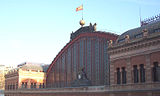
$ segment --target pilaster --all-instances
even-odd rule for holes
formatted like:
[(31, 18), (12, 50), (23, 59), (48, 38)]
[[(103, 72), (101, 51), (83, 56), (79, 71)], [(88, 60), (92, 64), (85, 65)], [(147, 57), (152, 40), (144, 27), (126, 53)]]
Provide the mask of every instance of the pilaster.
[(115, 81), (114, 74), (115, 72), (114, 67), (114, 63), (112, 62), (110, 62), (110, 85), (114, 84), (114, 79)]
[(130, 58), (128, 58), (126, 59), (127, 67), (126, 65), (127, 69), (126, 72), (127, 70), (127, 83), (132, 83), (132, 79), (131, 70), (132, 72), (131, 68), (132, 70), (131, 62)]
[(146, 69), (145, 73), (146, 71), (145, 78), (146, 76), (146, 81), (147, 83), (151, 83), (152, 81), (152, 73), (151, 75), (152, 71), (150, 61), (150, 54), (146, 54), (145, 57), (146, 61), (146, 65), (145, 69), (146, 67), (145, 71)]

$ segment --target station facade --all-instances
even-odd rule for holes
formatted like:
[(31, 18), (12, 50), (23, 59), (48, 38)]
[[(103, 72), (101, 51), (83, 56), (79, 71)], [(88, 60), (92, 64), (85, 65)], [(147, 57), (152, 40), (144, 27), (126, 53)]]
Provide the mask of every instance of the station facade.
[(47, 87), (51, 88), (68, 87), (72, 87), (72, 85), (73, 81), (77, 79), (77, 76), (79, 72), (83, 67), (85, 72), (87, 76), (87, 77), (91, 82), (91, 84), (92, 86), (109, 85), (109, 57), (107, 53), (108, 44), (109, 40), (117, 41), (116, 40), (118, 36), (114, 34), (102, 32), (101, 31), (97, 31), (93, 28), (97, 26), (95, 25), (89, 25), (91, 26), (82, 27), (75, 32), (71, 34), (71, 39), (69, 43), (62, 49), (53, 61), (49, 67), (47, 73), (46, 84), (47, 82)]
[[(5, 96), (50, 96), (95, 96), (160, 96), (160, 35), (160, 15), (158, 18), (157, 16), (151, 21), (147, 21), (143, 22), (142, 26), (137, 28), (132, 29), (125, 32), (119, 36), (115, 34), (105, 32), (97, 31), (95, 30), (96, 24), (82, 27), (75, 32), (71, 34), (71, 38), (69, 43), (67, 43), (64, 47), (58, 54), (50, 65), (47, 71), (46, 76), (46, 88), (40, 89), (24, 90), (6, 91)], [(83, 68), (86, 76), (91, 82), (91, 86), (85, 86), (73, 87), (72, 84), (78, 77), (79, 71)]]

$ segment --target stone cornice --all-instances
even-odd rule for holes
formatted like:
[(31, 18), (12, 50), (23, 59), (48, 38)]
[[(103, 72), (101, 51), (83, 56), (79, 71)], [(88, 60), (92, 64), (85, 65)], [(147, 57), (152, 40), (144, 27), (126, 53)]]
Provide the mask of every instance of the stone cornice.
[(113, 46), (108, 48), (108, 51), (110, 55), (118, 54), (131, 51), (132, 50), (136, 50), (140, 48), (146, 48), (144, 47), (154, 46), (158, 44), (160, 44), (160, 34), (155, 34), (144, 38), (140, 38), (129, 42), (130, 43), (126, 43), (114, 45)]

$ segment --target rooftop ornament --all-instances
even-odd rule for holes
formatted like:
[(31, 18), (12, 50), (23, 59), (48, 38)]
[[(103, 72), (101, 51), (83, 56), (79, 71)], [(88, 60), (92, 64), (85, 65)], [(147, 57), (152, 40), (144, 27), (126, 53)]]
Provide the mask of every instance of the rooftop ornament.
[(148, 36), (148, 30), (146, 29), (144, 29), (142, 30), (143, 34), (144, 37)]
[(109, 47), (112, 47), (113, 45), (113, 41), (111, 40), (109, 40)]
[(142, 21), (141, 22), (141, 26), (142, 26), (155, 22), (160, 20), (160, 14), (153, 17), (149, 18), (148, 18)]
[(82, 20), (80, 20), (79, 24), (80, 24), (82, 28), (85, 24), (85, 22), (82, 18)]
[(125, 38), (125, 42), (128, 43), (129, 43), (129, 39), (130, 39), (129, 35), (126, 35)]

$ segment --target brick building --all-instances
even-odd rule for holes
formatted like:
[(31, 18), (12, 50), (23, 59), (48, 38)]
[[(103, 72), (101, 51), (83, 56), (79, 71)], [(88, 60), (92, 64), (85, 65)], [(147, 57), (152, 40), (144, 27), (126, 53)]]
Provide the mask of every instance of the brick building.
[[(47, 88), (41, 89), (24, 90), (8, 91), (5, 92), (6, 96), (47, 96), (92, 96), (160, 96), (160, 35), (160, 16), (154, 20), (147, 22), (143, 22), (142, 26), (138, 28), (132, 29), (124, 33), (119, 36), (114, 34), (101, 32), (99, 31), (95, 31), (95, 26), (89, 25), (91, 26), (82, 27), (75, 32), (71, 34), (71, 41), (61, 50), (53, 61), (48, 68), (46, 78)], [(92, 86), (84, 86), (74, 87), (70, 84), (78, 77), (76, 77), (79, 72), (79, 68), (85, 67), (85, 71), (89, 80), (91, 80)]]
[(88, 79), (92, 82), (91, 83), (92, 86), (109, 85), (109, 61), (107, 51), (108, 45), (108, 41), (111, 40), (115, 41), (117, 39), (118, 35), (113, 34), (104, 32), (98, 31), (95, 30), (96, 25), (89, 24), (91, 25), (89, 26), (82, 27), (75, 32), (71, 34), (71, 39), (69, 43), (65, 46), (64, 47), (55, 58), (48, 68), (46, 81), (47, 83), (47, 87), (50, 88), (69, 87), (73, 87), (72, 84), (73, 81), (77, 79), (77, 73), (78, 75), (80, 69), (83, 67)]
[(140, 90), (145, 92), (152, 91), (150, 94), (152, 94), (153, 91), (158, 90), (160, 91), (160, 42), (160, 17), (159, 19), (152, 22), (146, 24), (138, 28), (132, 29), (126, 32), (119, 36), (115, 44), (110, 44), (110, 47), (108, 48), (108, 52), (110, 56), (110, 86), (114, 86), (113, 89), (117, 89), (119, 88), (122, 90), (128, 90), (128, 92), (133, 91)]
[[(17, 66), (17, 68), (10, 70), (5, 76), (5, 90), (11, 90), (24, 89), (39, 88), (45, 88), (46, 82), (46, 73), (45, 73), (46, 71), (41, 64), (38, 64), (26, 62), (24, 63), (23, 63)], [(48, 66), (44, 65), (46, 66), (45, 68)]]
[(9, 66), (11, 67), (3, 65), (0, 65), (0, 90), (4, 90), (5, 86), (5, 75), (8, 71), (12, 69), (14, 67)]

